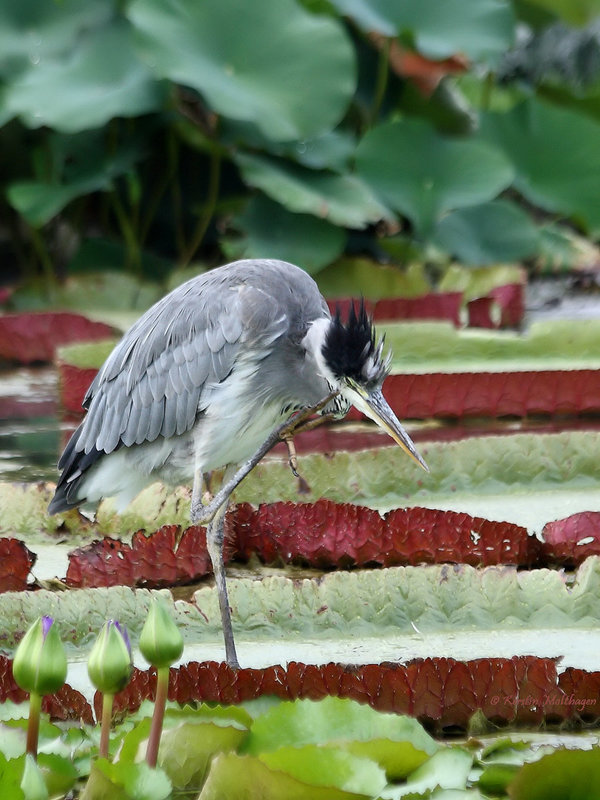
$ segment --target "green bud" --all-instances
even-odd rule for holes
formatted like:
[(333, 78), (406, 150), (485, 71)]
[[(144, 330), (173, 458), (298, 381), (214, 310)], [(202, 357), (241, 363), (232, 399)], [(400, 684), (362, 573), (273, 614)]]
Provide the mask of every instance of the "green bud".
[(109, 620), (104, 625), (95, 642), (88, 659), (88, 672), (90, 679), (97, 690), (106, 694), (115, 694), (126, 686), (131, 676), (132, 668), (132, 658), (129, 638), (125, 627), (120, 625), (117, 621)]
[(162, 599), (154, 597), (145, 623), (142, 630), (139, 642), (140, 650), (147, 661), (157, 668), (167, 667), (179, 659), (183, 651), (183, 639), (180, 632), (169, 613)]
[(16, 649), (13, 664), (13, 673), (15, 680), (19, 687), (28, 692), (43, 695), (54, 693), (62, 687), (66, 679), (67, 671), (67, 662), (64, 648), (57, 629), (51, 617), (45, 616), (36, 620), (26, 633)]
[(48, 800), (49, 794), (42, 773), (33, 755), (28, 752), (25, 757), (25, 765), (22, 779), (20, 785), (26, 800)]

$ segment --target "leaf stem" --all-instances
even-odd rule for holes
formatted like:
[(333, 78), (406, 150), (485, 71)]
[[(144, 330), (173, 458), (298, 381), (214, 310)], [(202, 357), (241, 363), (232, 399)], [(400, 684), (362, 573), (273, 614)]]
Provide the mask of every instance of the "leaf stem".
[(379, 115), (387, 87), (389, 75), (389, 61), (391, 42), (391, 38), (386, 38), (383, 43), (379, 53), (379, 55), (373, 103), (370, 115), (370, 126), (374, 125)]
[(169, 682), (169, 675), (170, 667), (166, 666), (157, 668), (157, 680), (155, 701), (154, 708), (147, 748), (146, 757), (147, 764), (151, 767), (156, 767), (158, 751), (162, 729)]
[(182, 255), (182, 266), (187, 266), (194, 256), (204, 237), (214, 214), (218, 197), (221, 169), (221, 153), (215, 150), (211, 153), (209, 171), (209, 181), (207, 197), (203, 212), (199, 218), (188, 247)]
[(482, 111), (488, 111), (490, 108), (492, 92), (495, 84), (495, 78), (493, 72), (488, 72), (485, 77), (482, 84), (481, 103), (481, 107)]
[(42, 270), (43, 277), (45, 284), (46, 294), (49, 296), (53, 287), (56, 282), (52, 260), (39, 229), (32, 225), (30, 229), (32, 245), (35, 253), (39, 260)]
[(26, 744), (26, 752), (30, 754), (37, 760), (37, 754), (39, 734), (40, 719), (42, 696), (35, 692), (30, 692), (30, 698), (29, 713), (27, 733)]
[(114, 698), (114, 695), (109, 693), (104, 693), (102, 703), (101, 734), (99, 748), (99, 756), (108, 759), (109, 753), (109, 738)]
[(129, 218), (118, 194), (116, 187), (110, 194), (110, 201), (115, 214), (122, 234), (126, 244), (127, 258), (127, 267), (133, 271), (139, 277), (141, 277), (141, 264), (140, 247), (132, 222)]

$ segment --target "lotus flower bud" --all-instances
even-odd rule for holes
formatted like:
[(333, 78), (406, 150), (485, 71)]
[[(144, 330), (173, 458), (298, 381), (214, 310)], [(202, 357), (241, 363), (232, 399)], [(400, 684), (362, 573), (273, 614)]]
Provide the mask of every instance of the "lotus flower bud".
[(142, 630), (139, 643), (140, 650), (147, 661), (158, 669), (169, 666), (179, 659), (183, 651), (183, 638), (180, 632), (161, 599), (154, 597), (147, 618)]
[(132, 668), (132, 657), (130, 643), (126, 628), (116, 621), (110, 620), (105, 623), (96, 640), (88, 658), (88, 672), (90, 679), (97, 690), (103, 693), (114, 695), (126, 686), (131, 676)]
[(63, 645), (53, 619), (47, 615), (37, 619), (29, 629), (19, 644), (16, 650), (13, 663), (13, 673), (16, 683), (24, 690), (41, 696), (56, 692), (62, 687), (66, 679), (67, 671), (67, 661)]

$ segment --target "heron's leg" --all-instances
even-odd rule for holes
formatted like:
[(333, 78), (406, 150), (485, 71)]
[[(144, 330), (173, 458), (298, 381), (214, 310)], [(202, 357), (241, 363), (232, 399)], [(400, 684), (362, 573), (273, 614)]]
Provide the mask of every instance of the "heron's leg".
[(224, 539), (224, 529), (225, 513), (227, 509), (227, 501), (217, 510), (206, 531), (208, 553), (212, 563), (218, 596), (227, 663), (231, 668), (240, 669), (235, 646), (228, 596), (223, 555)]
[[(311, 416), (323, 408), (336, 396), (337, 392), (333, 392), (314, 406), (301, 410), (276, 428), (272, 432), (249, 460), (244, 463), (228, 480), (226, 475), (221, 488), (213, 498), (211, 502), (202, 509), (202, 516), (196, 520), (197, 523), (204, 524), (210, 522), (223, 504), (227, 502), (232, 493), (246, 476), (277, 443), (291, 436), (309, 420)], [(320, 424), (320, 420), (314, 420), (315, 424)]]
[(190, 516), (192, 524), (196, 524), (203, 517), (204, 505), (202, 501), (204, 482), (203, 474), (201, 469), (197, 468), (194, 473), (194, 477), (191, 504)]

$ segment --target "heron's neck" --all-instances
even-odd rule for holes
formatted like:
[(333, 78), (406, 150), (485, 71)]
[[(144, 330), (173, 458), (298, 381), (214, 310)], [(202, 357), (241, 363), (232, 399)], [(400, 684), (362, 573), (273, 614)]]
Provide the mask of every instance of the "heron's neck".
[(323, 355), (323, 346), (328, 332), (332, 323), (330, 319), (326, 318), (320, 318), (312, 322), (304, 339), (303, 344), (309, 355), (314, 361), (317, 373), (326, 380), (330, 387), (334, 388), (338, 388), (338, 382)]

